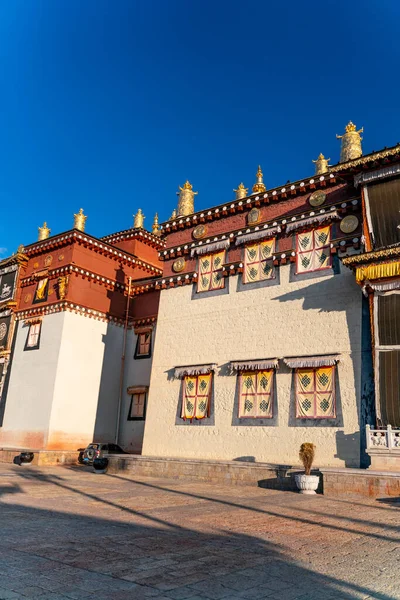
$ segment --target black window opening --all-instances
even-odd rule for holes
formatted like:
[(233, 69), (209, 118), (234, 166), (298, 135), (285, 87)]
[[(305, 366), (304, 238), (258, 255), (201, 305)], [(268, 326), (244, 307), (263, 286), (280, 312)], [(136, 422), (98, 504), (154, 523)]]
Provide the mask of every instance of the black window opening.
[(374, 185), (368, 185), (368, 202), (375, 250), (400, 243), (400, 230), (397, 225), (400, 225), (400, 178), (385, 181)]
[(380, 407), (382, 425), (386, 425), (390, 424), (394, 427), (400, 427), (400, 348), (399, 350), (381, 351), (378, 352), (379, 367), (379, 385)]
[(24, 349), (25, 351), (30, 350), (36, 350), (40, 348), (40, 344), (41, 328), (42, 323), (40, 322), (30, 324), (25, 345)]

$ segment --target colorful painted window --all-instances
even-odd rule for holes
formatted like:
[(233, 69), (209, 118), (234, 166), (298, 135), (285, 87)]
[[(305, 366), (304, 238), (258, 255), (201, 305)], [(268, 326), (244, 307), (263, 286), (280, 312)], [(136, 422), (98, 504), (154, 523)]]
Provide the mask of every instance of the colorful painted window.
[(25, 346), (25, 350), (39, 349), (40, 340), (41, 322), (30, 324)]
[(199, 267), (197, 292), (204, 292), (224, 288), (224, 279), (222, 271), (225, 258), (225, 250), (214, 254), (199, 256)]
[(135, 358), (147, 358), (151, 356), (151, 336), (152, 332), (150, 331), (140, 332), (138, 334), (135, 353)]
[(326, 226), (318, 229), (297, 235), (297, 274), (325, 269), (331, 267), (330, 238), (330, 226)]
[(132, 394), (131, 398), (131, 402), (128, 416), (128, 420), (143, 420), (145, 417), (147, 394), (145, 390), (141, 392)]
[(336, 418), (335, 389), (335, 367), (320, 367), (318, 368), (307, 368), (297, 369), (295, 373), (296, 385), (296, 418), (302, 418), (316, 419), (327, 418)]
[(273, 255), (275, 251), (275, 238), (259, 243), (245, 246), (245, 257), (244, 261), (245, 265), (244, 270), (244, 283), (248, 283), (267, 280), (275, 277), (273, 262)]
[(273, 415), (273, 394), (272, 396), (274, 371), (272, 370), (244, 372), (239, 375), (240, 387), (239, 410), (239, 418), (271, 418)]
[(185, 420), (200, 419), (210, 416), (210, 403), (212, 383), (212, 374), (210, 373), (205, 375), (191, 376), (185, 376), (183, 380), (183, 393), (181, 417)]

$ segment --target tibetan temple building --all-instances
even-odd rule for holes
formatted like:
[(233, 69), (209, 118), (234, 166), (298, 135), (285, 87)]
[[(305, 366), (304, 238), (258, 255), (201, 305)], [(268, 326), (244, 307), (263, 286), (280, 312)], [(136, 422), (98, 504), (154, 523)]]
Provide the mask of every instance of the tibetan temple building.
[(116, 442), (129, 452), (159, 457), (262, 461), (276, 464), (297, 465), (299, 445), (306, 441), (316, 444), (319, 466), (347, 467), (372, 466), (400, 471), (400, 145), (363, 156), (361, 131), (350, 121), (341, 137), (341, 156), (334, 166), (321, 153), (315, 162), (315, 175), (269, 190), (260, 166), (251, 191), (241, 182), (235, 190), (235, 198), (203, 211), (195, 211), (195, 192), (189, 180), (180, 188), (178, 206), (160, 228), (156, 219), (152, 234), (144, 229), (142, 211), (137, 212), (134, 227), (99, 239), (85, 233), (83, 211), (76, 214), (73, 230), (50, 237), (46, 223), (39, 231), (39, 239), (0, 264), (0, 447), (68, 451), (93, 442)]
[(75, 216), (73, 229), (51, 237), (46, 222), (39, 230), (39, 240), (23, 248), (14, 256), (0, 264), (0, 331), (3, 346), (0, 360), (2, 365), (1, 396), (0, 446), (41, 450), (74, 450), (95, 440), (102, 442), (118, 442), (130, 452), (141, 452), (147, 396), (150, 381), (151, 359), (158, 308), (159, 293), (155, 288), (155, 277), (162, 273), (158, 252), (165, 246), (159, 235), (156, 220), (152, 234), (144, 230), (141, 210), (136, 216), (133, 228), (99, 239), (84, 232), (86, 217), (81, 209)]

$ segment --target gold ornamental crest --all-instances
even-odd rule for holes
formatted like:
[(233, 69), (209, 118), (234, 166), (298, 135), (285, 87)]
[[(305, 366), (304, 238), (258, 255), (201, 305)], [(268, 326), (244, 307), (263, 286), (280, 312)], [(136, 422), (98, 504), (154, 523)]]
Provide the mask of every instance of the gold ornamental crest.
[(24, 300), (25, 303), (29, 303), (31, 301), (32, 297), (33, 296), (29, 293), (25, 295)]
[(44, 266), (48, 267), (49, 266), (52, 264), (53, 259), (52, 255), (48, 255), (47, 257), (46, 255), (44, 262)]
[(348, 215), (342, 219), (339, 226), (341, 231), (344, 233), (350, 233), (354, 232), (357, 228), (359, 224), (359, 219), (354, 215)]
[(0, 326), (0, 341), (1, 341), (6, 337), (7, 331), (7, 327), (5, 323), (1, 323)]
[(249, 225), (253, 225), (259, 222), (260, 220), (260, 210), (257, 208), (253, 208), (249, 213), (247, 219)]
[(325, 202), (326, 198), (326, 193), (320, 190), (316, 190), (318, 191), (313, 192), (309, 198), (309, 202), (311, 206), (316, 207), (320, 206)]
[(204, 224), (200, 224), (193, 230), (193, 234), (192, 234), (195, 239), (201, 239), (206, 235), (207, 231), (207, 229), (205, 225)]
[(172, 268), (174, 272), (180, 272), (184, 270), (186, 263), (185, 259), (182, 257), (174, 261)]

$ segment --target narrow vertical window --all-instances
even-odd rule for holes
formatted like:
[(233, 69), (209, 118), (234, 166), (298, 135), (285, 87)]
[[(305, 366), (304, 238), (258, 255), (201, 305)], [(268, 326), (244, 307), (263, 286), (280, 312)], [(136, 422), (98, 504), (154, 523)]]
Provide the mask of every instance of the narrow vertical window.
[(147, 358), (151, 356), (151, 346), (152, 330), (146, 330), (148, 331), (138, 332), (135, 353), (135, 358)]
[(130, 407), (128, 415), (128, 420), (144, 420), (145, 418), (147, 397), (147, 391), (143, 389), (143, 390), (138, 389), (136, 392), (131, 395), (131, 400)]
[(27, 336), (26, 344), (24, 349), (27, 350), (39, 349), (40, 344), (41, 322), (39, 322), (30, 324)]

